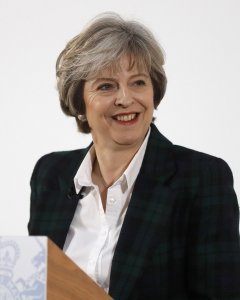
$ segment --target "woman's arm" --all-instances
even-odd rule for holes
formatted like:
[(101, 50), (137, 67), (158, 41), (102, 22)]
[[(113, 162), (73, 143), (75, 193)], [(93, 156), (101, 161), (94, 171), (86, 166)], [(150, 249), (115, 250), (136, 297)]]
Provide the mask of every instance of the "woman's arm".
[(223, 160), (219, 159), (212, 159), (201, 163), (201, 181), (198, 195), (194, 202), (192, 209), (190, 227), (188, 238), (187, 267), (187, 282), (190, 295), (190, 299), (240, 300), (240, 249), (239, 226), (239, 208), (237, 199), (233, 187), (233, 179), (231, 170)]

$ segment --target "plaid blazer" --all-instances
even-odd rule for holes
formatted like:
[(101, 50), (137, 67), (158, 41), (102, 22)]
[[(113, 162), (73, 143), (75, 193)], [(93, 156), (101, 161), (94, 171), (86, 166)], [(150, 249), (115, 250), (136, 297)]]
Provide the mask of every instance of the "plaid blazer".
[[(138, 300), (142, 299), (177, 300), (240, 300), (240, 250), (239, 227), (239, 207), (233, 187), (233, 180), (231, 171), (226, 163), (221, 159), (173, 144), (169, 141), (153, 125), (141, 169), (138, 175), (113, 258), (111, 273), (109, 294), (116, 300)], [(28, 227), (30, 235), (46, 235), (62, 248), (78, 202), (77, 197), (68, 197), (73, 184), (73, 178), (88, 149), (53, 153), (44, 156), (37, 163), (34, 169), (31, 180), (31, 212)]]

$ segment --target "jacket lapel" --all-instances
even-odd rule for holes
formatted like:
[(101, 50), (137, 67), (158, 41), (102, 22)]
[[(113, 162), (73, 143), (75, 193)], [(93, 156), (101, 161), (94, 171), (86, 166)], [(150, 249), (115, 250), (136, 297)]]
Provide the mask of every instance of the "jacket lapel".
[(171, 142), (166, 139), (157, 129), (153, 124), (143, 163), (137, 178), (131, 199), (125, 218), (116, 248), (112, 264), (110, 286), (109, 292), (112, 297), (117, 299), (121, 294), (121, 300), (125, 299), (129, 299), (129, 294), (135, 284), (137, 279), (143, 270), (144, 261), (149, 251), (152, 248), (155, 235), (163, 235), (163, 241), (166, 234), (166, 228), (169, 221), (174, 200), (171, 190), (167, 186), (167, 182), (174, 174), (176, 169), (174, 161), (172, 146)]

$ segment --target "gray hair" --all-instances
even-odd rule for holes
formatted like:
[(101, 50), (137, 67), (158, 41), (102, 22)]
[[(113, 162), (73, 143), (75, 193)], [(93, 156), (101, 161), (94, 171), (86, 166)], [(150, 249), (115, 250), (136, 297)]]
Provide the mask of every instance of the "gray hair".
[(90, 133), (90, 128), (85, 117), (85, 104), (83, 98), (84, 81), (92, 79), (104, 69), (110, 68), (114, 71), (119, 65), (120, 58), (125, 55), (128, 55), (130, 59), (130, 68), (136, 63), (139, 68), (143, 67), (147, 68), (153, 84), (154, 94), (154, 107), (157, 108), (165, 93), (167, 81), (163, 67), (164, 63), (164, 56), (162, 48), (155, 39), (152, 33), (143, 25), (135, 21), (124, 21), (118, 14), (112, 13), (104, 13), (94, 18), (90, 24), (78, 35), (68, 42), (65, 48), (60, 54), (57, 60), (56, 66), (57, 84), (61, 107), (65, 114), (75, 117), (80, 131), (86, 133)]

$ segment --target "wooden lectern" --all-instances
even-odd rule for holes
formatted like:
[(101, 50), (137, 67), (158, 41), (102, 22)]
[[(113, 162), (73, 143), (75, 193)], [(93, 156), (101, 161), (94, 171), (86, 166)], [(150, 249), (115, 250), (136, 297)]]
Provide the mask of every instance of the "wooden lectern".
[(108, 300), (112, 299), (109, 295), (104, 292), (98, 285), (67, 257), (51, 240), (48, 240), (48, 261), (47, 290), (47, 300), (64, 300), (68, 299), (75, 300)]
[(21, 299), (64, 300), (114, 300), (102, 289), (51, 241), (45, 237), (29, 237), (0, 237), (0, 299)]

